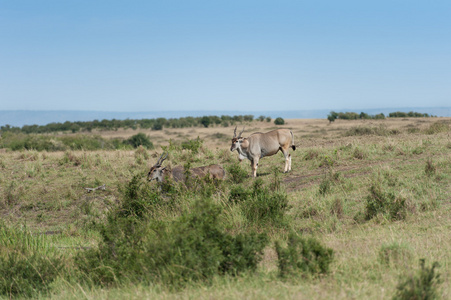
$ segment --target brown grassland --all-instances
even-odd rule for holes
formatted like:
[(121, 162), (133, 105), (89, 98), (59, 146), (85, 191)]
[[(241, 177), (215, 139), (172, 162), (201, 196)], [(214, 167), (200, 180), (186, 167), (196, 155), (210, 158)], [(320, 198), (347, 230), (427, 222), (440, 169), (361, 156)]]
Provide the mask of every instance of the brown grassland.
[[(127, 284), (110, 287), (90, 287), (64, 279), (55, 280), (51, 293), (35, 296), (41, 298), (64, 299), (86, 298), (91, 299), (289, 299), (384, 299), (393, 298), (398, 282), (419, 270), (419, 259), (425, 259), (428, 266), (437, 261), (441, 282), (438, 286), (438, 297), (451, 300), (451, 118), (400, 118), (380, 120), (340, 120), (330, 123), (326, 120), (287, 119), (285, 125), (277, 126), (273, 123), (255, 121), (236, 125), (240, 131), (245, 127), (244, 138), (253, 132), (264, 132), (278, 128), (288, 128), (293, 131), (297, 148), (292, 154), (292, 172), (283, 175), (283, 156), (279, 154), (259, 160), (258, 177), (268, 186), (277, 179), (287, 195), (289, 203), (285, 227), (252, 227), (235, 206), (226, 204), (231, 183), (226, 180), (225, 187), (213, 195), (213, 200), (224, 206), (223, 221), (231, 233), (239, 233), (251, 227), (258, 231), (267, 233), (271, 241), (255, 273), (238, 276), (215, 277), (209, 284), (193, 283), (180, 290), (172, 290), (159, 285)], [(155, 146), (153, 150), (80, 151), (50, 152), (0, 150), (0, 219), (7, 227), (26, 228), (36, 236), (40, 237), (70, 264), (73, 256), (85, 249), (96, 248), (100, 237), (93, 224), (105, 221), (107, 213), (122, 200), (122, 188), (134, 175), (141, 174), (142, 182), (156, 188), (156, 182), (145, 183), (145, 174), (169, 145), (199, 138), (203, 142), (199, 153), (189, 154), (187, 150), (173, 151), (165, 163), (171, 166), (184, 165), (189, 161), (192, 167), (216, 163), (228, 167), (237, 163), (237, 154), (229, 152), (234, 126), (226, 127), (164, 129), (160, 131), (144, 130), (121, 130), (97, 133), (106, 138), (127, 138), (139, 132), (146, 133)], [(304, 236), (313, 236), (334, 251), (334, 258), (328, 274), (283, 280), (278, 277), (277, 255), (272, 245), (278, 240), (285, 241), (290, 230)], [(396, 201), (403, 201), (403, 215), (390, 216), (389, 212), (378, 212), (373, 216), (365, 218), (368, 200), (372, 196), (371, 187), (381, 183), (385, 194), (392, 194)], [(239, 164), (250, 176), (251, 170), (249, 160)], [(0, 255), (12, 250), (0, 240)], [(106, 189), (88, 193), (86, 189), (104, 185)], [(247, 177), (243, 184), (250, 188), (255, 179)]]

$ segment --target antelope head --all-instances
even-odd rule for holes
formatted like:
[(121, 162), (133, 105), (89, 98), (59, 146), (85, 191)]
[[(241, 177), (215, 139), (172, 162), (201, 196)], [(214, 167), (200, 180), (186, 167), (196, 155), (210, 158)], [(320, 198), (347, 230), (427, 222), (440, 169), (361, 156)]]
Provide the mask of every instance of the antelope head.
[(234, 150), (238, 149), (240, 145), (244, 138), (242, 137), (241, 136), (241, 135), (244, 131), (245, 126), (244, 128), (243, 126), (243, 130), (242, 130), (237, 137), (236, 133), (237, 127), (235, 127), (234, 131), (234, 135), (232, 139), (232, 144), (230, 150), (231, 151), (233, 152)]
[(151, 167), (150, 171), (148, 173), (147, 177), (148, 181), (151, 181), (155, 179), (159, 182), (162, 182), (164, 177), (164, 173), (166, 169), (167, 168), (163, 167), (162, 166), (163, 161), (167, 158), (168, 154), (169, 153), (163, 153), (160, 157), (155, 165)]

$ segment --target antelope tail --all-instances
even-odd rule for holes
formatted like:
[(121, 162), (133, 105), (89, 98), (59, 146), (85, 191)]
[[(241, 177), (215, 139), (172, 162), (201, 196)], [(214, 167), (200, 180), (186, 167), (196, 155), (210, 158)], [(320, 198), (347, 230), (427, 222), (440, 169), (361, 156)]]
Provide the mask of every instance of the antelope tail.
[(294, 150), (296, 150), (296, 147), (294, 143), (294, 136), (292, 131), (290, 131), (292, 138), (292, 143), (291, 148)]

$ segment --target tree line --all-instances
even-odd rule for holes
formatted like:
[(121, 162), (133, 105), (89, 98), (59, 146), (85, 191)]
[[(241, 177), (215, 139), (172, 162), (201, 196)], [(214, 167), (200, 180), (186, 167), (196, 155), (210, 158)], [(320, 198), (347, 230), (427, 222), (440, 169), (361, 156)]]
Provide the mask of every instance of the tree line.
[[(372, 115), (362, 112), (360, 114), (353, 112), (339, 112), (331, 111), (327, 118), (329, 122), (333, 122), (337, 119), (349, 120), (366, 119), (384, 119), (387, 117), (383, 113)], [(407, 113), (398, 111), (389, 113), (388, 117), (393, 118), (419, 117), (434, 117), (426, 113), (420, 113), (411, 111)]]
[[(164, 128), (176, 128), (199, 127), (222, 126), (226, 127), (237, 123), (254, 121), (254, 115), (239, 115), (231, 116), (223, 115), (219, 116), (185, 117), (177, 118), (132, 119), (120, 120), (115, 119), (109, 120), (79, 121), (73, 122), (67, 121), (63, 123), (50, 123), (46, 125), (25, 125), (21, 127), (17, 127), (6, 125), (0, 127), (1, 133), (10, 132), (17, 133), (34, 134), (63, 132), (70, 132), (74, 133), (83, 132), (90, 132), (94, 130), (103, 131), (117, 130), (121, 128), (161, 130)], [(270, 122), (272, 117), (260, 116), (255, 120)]]

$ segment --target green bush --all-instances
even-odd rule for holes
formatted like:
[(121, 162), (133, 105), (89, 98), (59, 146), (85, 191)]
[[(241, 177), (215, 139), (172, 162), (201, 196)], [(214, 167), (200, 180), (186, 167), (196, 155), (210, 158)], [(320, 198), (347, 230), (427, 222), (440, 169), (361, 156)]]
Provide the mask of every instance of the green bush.
[(289, 208), (287, 194), (281, 191), (273, 190), (263, 186), (263, 182), (261, 178), (254, 180), (252, 191), (249, 195), (247, 200), (243, 202), (241, 207), (246, 217), (251, 223), (262, 224), (271, 224), (275, 226), (280, 226), (284, 225), (284, 217)]
[(420, 263), (421, 268), (416, 275), (412, 275), (398, 284), (396, 292), (393, 298), (395, 300), (414, 300), (435, 299), (439, 299), (438, 288), (439, 284), (443, 281), (440, 278), (440, 274), (436, 273), (435, 270), (439, 265), (437, 262), (434, 262), (431, 267), (425, 267), (425, 260), (421, 258)]
[(377, 180), (370, 185), (369, 194), (366, 199), (366, 208), (365, 217), (368, 221), (377, 215), (377, 214), (381, 213), (387, 216), (391, 220), (398, 220), (405, 219), (407, 212), (407, 206), (406, 199), (398, 195), (394, 190), (389, 188), (385, 186), (385, 181), (381, 180)]
[(2, 137), (0, 144), (0, 147), (8, 148), (14, 151), (21, 150), (53, 151), (78, 150), (118, 149), (125, 145), (120, 140), (116, 139), (109, 140), (97, 135), (88, 135), (80, 134), (76, 135), (56, 136), (33, 134), (14, 133), (6, 132)]
[(28, 257), (26, 257), (16, 252), (12, 252), (6, 257), (0, 256), (0, 295), (6, 296), (10, 298), (18, 296), (27, 297), (34, 297), (41, 293), (48, 293), (50, 289), (49, 285), (59, 276), (63, 266), (61, 258), (48, 258), (36, 253)]
[(248, 174), (246, 170), (243, 169), (239, 163), (234, 163), (226, 167), (228, 177), (231, 182), (237, 184), (244, 182), (244, 180), (248, 178)]
[(201, 140), (198, 136), (196, 139), (192, 140), (188, 140), (181, 143), (181, 149), (184, 150), (189, 150), (193, 152), (191, 153), (197, 154), (202, 147), (203, 145), (203, 140)]
[(241, 185), (236, 185), (238, 186), (233, 186), (230, 190), (228, 199), (229, 199), (230, 202), (235, 203), (240, 203), (245, 201), (251, 196), (251, 192), (246, 189)]
[(209, 281), (213, 276), (228, 274), (238, 275), (243, 272), (255, 270), (262, 256), (262, 252), (268, 241), (266, 234), (245, 233), (234, 236), (227, 233), (219, 221), (219, 215), (223, 210), (209, 199), (203, 199), (196, 202), (193, 207), (172, 221), (159, 221), (152, 218), (132, 218), (115, 213), (110, 215), (107, 222), (101, 231), (102, 239), (98, 249), (92, 249), (79, 254), (76, 259), (76, 263), (85, 280), (89, 283), (101, 285), (108, 285), (121, 282), (162, 283), (171, 288), (176, 288), (193, 281)]
[(136, 217), (141, 219), (147, 217), (154, 210), (157, 205), (168, 205), (169, 202), (160, 200), (160, 194), (155, 191), (151, 189), (150, 185), (146, 184), (141, 180), (141, 176), (138, 174), (133, 177), (124, 187), (119, 187), (124, 196), (123, 200), (120, 205), (117, 214), (121, 217)]
[(285, 123), (284, 119), (280, 117), (279, 117), (275, 119), (274, 122), (275, 125), (284, 125)]
[(147, 136), (143, 133), (139, 133), (137, 134), (132, 136), (128, 139), (125, 142), (125, 143), (130, 145), (134, 147), (135, 148), (139, 148), (137, 147), (142, 146), (148, 149), (153, 149), (154, 147), (153, 143), (150, 140), (148, 136)]
[(212, 122), (210, 117), (206, 116), (205, 116), (201, 118), (200, 123), (206, 128), (210, 127), (209, 126)]
[(281, 246), (280, 242), (276, 241), (275, 246), (278, 258), (279, 277), (285, 278), (298, 275), (307, 274), (315, 275), (328, 273), (330, 264), (333, 260), (333, 249), (323, 246), (320, 242), (313, 238), (305, 238), (294, 233), (290, 233), (288, 239), (288, 243), (286, 247)]

